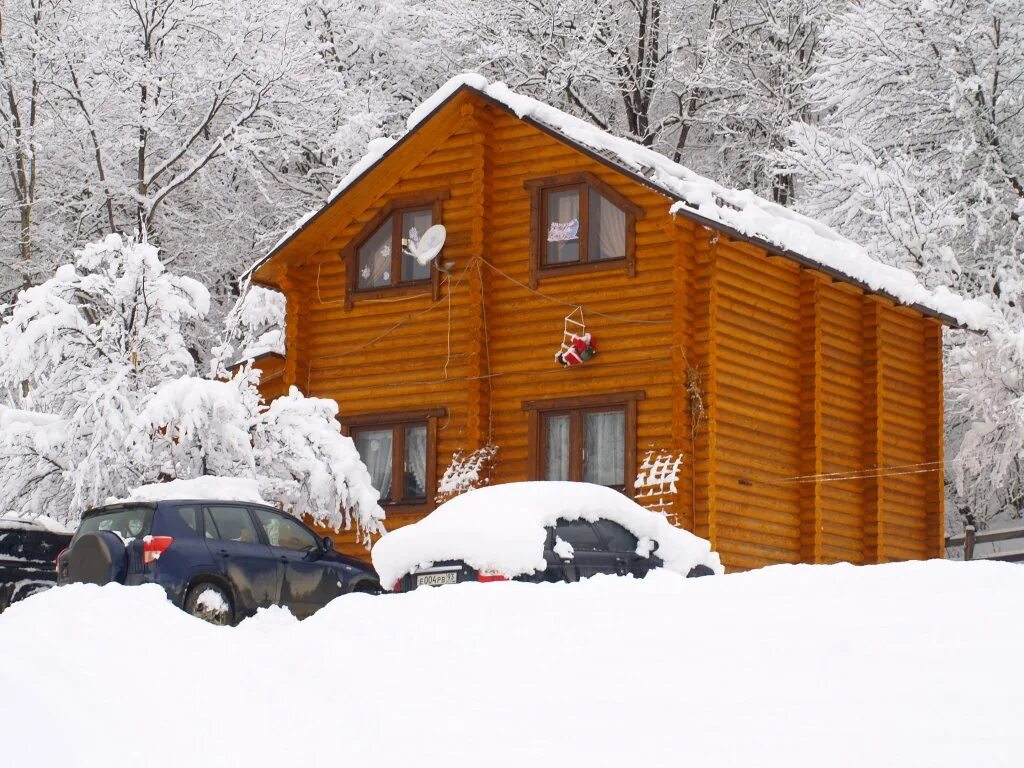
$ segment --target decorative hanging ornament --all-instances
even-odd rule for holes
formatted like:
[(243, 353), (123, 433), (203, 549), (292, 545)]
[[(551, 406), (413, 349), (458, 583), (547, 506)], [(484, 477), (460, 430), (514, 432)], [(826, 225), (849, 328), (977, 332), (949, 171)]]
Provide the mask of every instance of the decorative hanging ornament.
[(555, 355), (555, 360), (564, 367), (570, 367), (579, 365), (591, 359), (597, 352), (592, 336), (586, 329), (582, 307), (578, 307), (565, 317), (563, 332), (563, 338), (560, 350)]

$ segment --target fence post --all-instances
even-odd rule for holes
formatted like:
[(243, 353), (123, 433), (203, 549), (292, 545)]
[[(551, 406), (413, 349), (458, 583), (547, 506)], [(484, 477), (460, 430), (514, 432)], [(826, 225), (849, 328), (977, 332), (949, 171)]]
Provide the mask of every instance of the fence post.
[(973, 559), (973, 555), (975, 543), (975, 527), (971, 523), (965, 526), (964, 533), (965, 533), (964, 556), (964, 560), (968, 561)]

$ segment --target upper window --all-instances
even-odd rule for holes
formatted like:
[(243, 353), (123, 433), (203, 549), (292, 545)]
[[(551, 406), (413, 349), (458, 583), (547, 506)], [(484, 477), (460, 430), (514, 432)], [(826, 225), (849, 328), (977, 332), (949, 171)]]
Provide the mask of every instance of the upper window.
[(421, 264), (412, 256), (411, 248), (432, 225), (442, 223), (442, 201), (448, 197), (448, 192), (443, 190), (414, 198), (395, 199), (387, 203), (351, 240), (342, 254), (347, 263), (346, 307), (358, 298), (370, 298), (383, 293), (406, 292), (431, 292), (431, 285), (435, 300), (439, 297), (438, 271), (430, 264)]
[(362, 461), (370, 472), (372, 485), (381, 493), (381, 504), (431, 505), (435, 488), (435, 469), (433, 438), (436, 413), (383, 414), (378, 416), (363, 416), (349, 419), (345, 422)]
[(622, 265), (633, 275), (635, 247), (635, 222), (641, 211), (618, 192), (590, 173), (528, 181), (526, 185), (533, 196), (533, 253), (532, 276), (535, 283), (538, 273), (557, 273), (581, 269), (610, 268)]
[(544, 240), (542, 258), (543, 266), (586, 263), (626, 258), (626, 213), (595, 190), (584, 184), (542, 190), (543, 230)]
[(434, 223), (432, 209), (428, 207), (394, 211), (358, 249), (356, 284), (357, 290), (363, 291), (429, 281), (431, 274), (430, 264), (421, 264), (409, 253), (409, 248)]

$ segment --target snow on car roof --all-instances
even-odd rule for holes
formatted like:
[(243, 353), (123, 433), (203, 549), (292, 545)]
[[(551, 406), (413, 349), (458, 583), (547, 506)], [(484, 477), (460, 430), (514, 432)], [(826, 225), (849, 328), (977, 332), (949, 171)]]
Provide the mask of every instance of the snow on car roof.
[(12, 513), (5, 513), (0, 516), (0, 529), (44, 530), (52, 533), (69, 534), (75, 532), (56, 520), (46, 515), (41, 515), (34, 517), (27, 517), (16, 515)]
[[(904, 304), (962, 326), (983, 331), (991, 316), (985, 303), (963, 298), (944, 286), (928, 289), (909, 271), (881, 263), (870, 256), (866, 250), (820, 222), (758, 196), (751, 191), (728, 188), (693, 171), (654, 150), (608, 132), (545, 103), (512, 91), (502, 82), (490, 82), (480, 74), (466, 73), (453, 77), (414, 110), (408, 119), (404, 137), (409, 135), (460, 89), (470, 89), (501, 105), (524, 120), (534, 122), (620, 168), (671, 198), (670, 212), (693, 217), (771, 247), (829, 273)], [(369, 141), (366, 154), (352, 166), (321, 208), (307, 213), (245, 274), (247, 278), (308, 223), (378, 163), (399, 143), (387, 137)]]
[(707, 541), (672, 525), (665, 516), (645, 509), (614, 489), (586, 483), (551, 481), (500, 484), (472, 490), (443, 504), (419, 522), (388, 533), (379, 540), (370, 553), (383, 585), (390, 585), (419, 565), (450, 559), (463, 560), (474, 569), (499, 573), (512, 577), (544, 569), (546, 565), (543, 555), (547, 527), (559, 519), (611, 520), (625, 527), (638, 538), (657, 541), (656, 553), (669, 569), (686, 575), (695, 565), (703, 564), (722, 574), (723, 567)]
[(124, 499), (108, 499), (107, 504), (131, 502), (149, 502), (175, 500), (229, 500), (267, 504), (259, 493), (257, 481), (253, 479), (209, 476), (143, 485), (131, 490)]

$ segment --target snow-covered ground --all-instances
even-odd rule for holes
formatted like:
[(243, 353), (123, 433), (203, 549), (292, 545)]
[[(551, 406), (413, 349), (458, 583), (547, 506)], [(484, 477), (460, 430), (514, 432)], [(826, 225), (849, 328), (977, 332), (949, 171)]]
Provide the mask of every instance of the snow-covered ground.
[(6, 766), (264, 766), (338, 764), (357, 766), (787, 766), (1019, 766), (1024, 758), (1021, 650), (1024, 646), (1024, 568), (1007, 564), (935, 562), (868, 567), (780, 566), (743, 574), (687, 580), (663, 571), (644, 581), (600, 577), (576, 585), (468, 584), (399, 595), (343, 597), (301, 624), (281, 610), (266, 611), (236, 628), (216, 628), (192, 619), (165, 602), (158, 587), (59, 587), (14, 606), (0, 617), (0, 764)]

